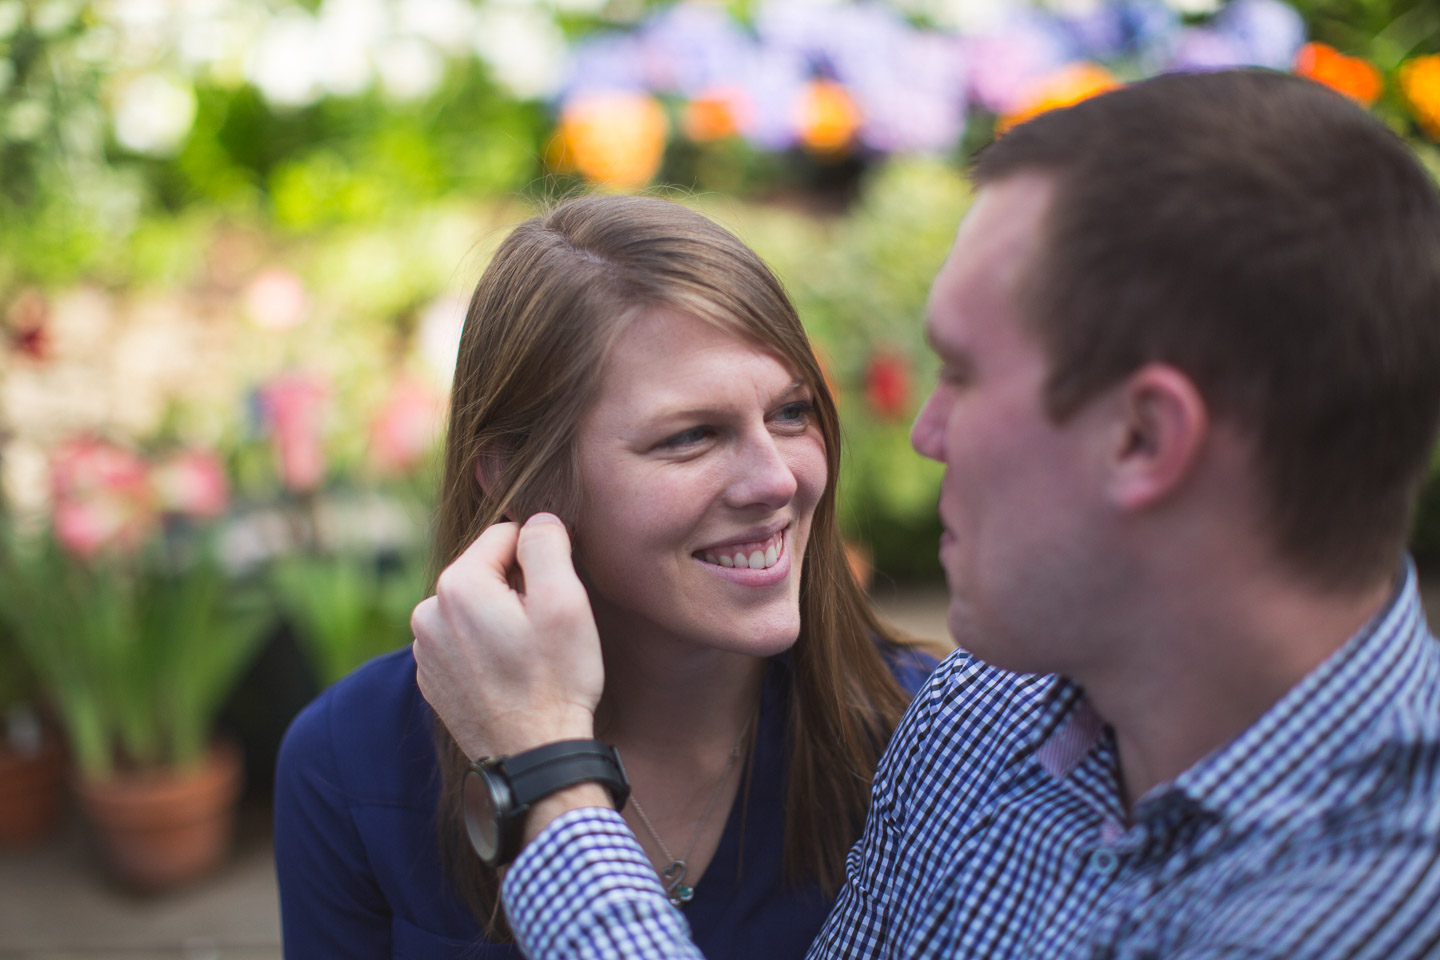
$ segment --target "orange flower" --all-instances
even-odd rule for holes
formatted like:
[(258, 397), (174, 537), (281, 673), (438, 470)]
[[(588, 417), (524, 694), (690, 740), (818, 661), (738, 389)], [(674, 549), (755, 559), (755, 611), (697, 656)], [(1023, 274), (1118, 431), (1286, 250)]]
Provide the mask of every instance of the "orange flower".
[(557, 137), (546, 154), (552, 168), (577, 171), (591, 181), (622, 189), (642, 187), (650, 181), (659, 169), (666, 143), (668, 124), (660, 103), (646, 93), (616, 93), (583, 94), (568, 102), (562, 109)]
[(736, 135), (746, 124), (751, 107), (744, 91), (736, 88), (715, 88), (703, 92), (686, 104), (682, 125), (685, 134), (690, 140), (701, 143), (715, 141)]
[(1415, 118), (1430, 138), (1440, 139), (1440, 53), (1411, 59), (1401, 66), (1399, 73), (1400, 86)]
[(1294, 73), (1329, 87), (1367, 107), (1377, 100), (1383, 89), (1383, 80), (1379, 70), (1363, 59), (1346, 55), (1323, 43), (1311, 42), (1303, 45), (1298, 52), (1294, 64)]
[(813, 153), (832, 154), (843, 152), (850, 143), (862, 120), (858, 107), (843, 86), (830, 81), (815, 81), (807, 85), (800, 98), (797, 120), (802, 144)]
[(995, 130), (997, 136), (1023, 122), (1050, 110), (1068, 106), (1120, 86), (1120, 80), (1100, 65), (1088, 62), (1078, 62), (1066, 66), (1032, 83), (1021, 101), (1023, 105), (1016, 110), (997, 119)]

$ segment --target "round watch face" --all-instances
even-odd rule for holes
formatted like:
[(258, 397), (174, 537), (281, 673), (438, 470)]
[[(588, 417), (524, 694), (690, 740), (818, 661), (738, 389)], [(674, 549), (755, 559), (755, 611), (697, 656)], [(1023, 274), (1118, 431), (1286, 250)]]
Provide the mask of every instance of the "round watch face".
[(498, 802), (490, 780), (473, 768), (466, 774), (463, 786), (464, 819), (470, 842), (481, 859), (489, 863), (494, 863), (499, 847)]

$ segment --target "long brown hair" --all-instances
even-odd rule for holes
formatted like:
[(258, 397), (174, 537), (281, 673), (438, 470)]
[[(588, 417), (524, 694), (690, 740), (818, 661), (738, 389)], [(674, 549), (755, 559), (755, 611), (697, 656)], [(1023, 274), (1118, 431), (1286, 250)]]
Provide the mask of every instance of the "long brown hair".
[[(793, 651), (784, 860), (787, 877), (812, 880), (832, 894), (841, 884), (845, 854), (862, 829), (872, 773), (908, 698), (886, 665), (881, 646), (897, 641), (877, 620), (845, 557), (836, 517), (835, 480), (840, 474), (840, 435), (835, 406), (795, 309), (775, 276), (749, 248), (719, 225), (680, 205), (655, 198), (595, 196), (572, 200), (519, 226), (502, 242), (471, 297), (455, 371), (434, 557), (437, 572), (453, 561), (490, 524), (548, 509), (573, 527), (580, 502), (574, 450), (577, 425), (597, 394), (607, 348), (626, 321), (651, 308), (670, 309), (720, 326), (781, 357), (811, 389), (830, 480), (815, 512), (800, 588), (801, 629)], [(498, 876), (470, 852), (463, 825), (461, 785), (468, 761), (438, 721), (436, 734), (442, 778), (438, 815), (442, 859), (461, 896), (494, 942), (510, 938), (498, 905)], [(487, 473), (488, 494), (477, 480), (477, 464)]]

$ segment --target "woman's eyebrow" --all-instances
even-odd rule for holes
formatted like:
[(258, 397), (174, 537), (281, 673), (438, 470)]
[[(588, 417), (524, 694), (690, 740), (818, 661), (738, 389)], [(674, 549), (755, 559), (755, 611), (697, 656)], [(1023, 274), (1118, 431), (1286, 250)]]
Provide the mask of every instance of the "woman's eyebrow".
[[(689, 405), (678, 405), (661, 409), (646, 417), (638, 424), (642, 430), (666, 426), (672, 421), (703, 419), (729, 414), (735, 410), (735, 404), (726, 402), (718, 402)], [(768, 405), (772, 405), (810, 388), (805, 380), (797, 378), (773, 395)]]

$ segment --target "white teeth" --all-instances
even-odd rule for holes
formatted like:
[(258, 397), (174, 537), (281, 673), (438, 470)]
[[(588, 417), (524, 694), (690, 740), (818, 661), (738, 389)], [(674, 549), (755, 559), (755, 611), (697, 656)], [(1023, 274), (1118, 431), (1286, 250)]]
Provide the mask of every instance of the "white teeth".
[(763, 550), (757, 547), (748, 553), (738, 550), (732, 554), (716, 554), (710, 551), (697, 552), (696, 556), (706, 562), (728, 568), (743, 569), (767, 569), (778, 563), (783, 547), (783, 539), (778, 535)]

